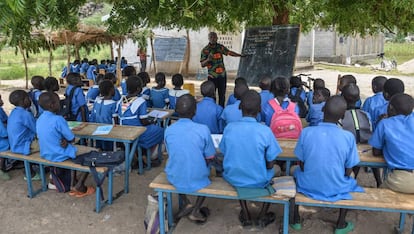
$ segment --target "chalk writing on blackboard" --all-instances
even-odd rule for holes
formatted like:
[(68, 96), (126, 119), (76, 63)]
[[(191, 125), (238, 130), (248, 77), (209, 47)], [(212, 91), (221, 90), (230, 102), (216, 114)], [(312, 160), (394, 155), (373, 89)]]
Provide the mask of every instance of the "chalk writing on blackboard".
[(155, 38), (154, 45), (155, 53), (155, 57), (156, 61), (183, 61), (184, 59), (186, 48), (187, 42), (186, 38), (181, 37), (183, 38)]

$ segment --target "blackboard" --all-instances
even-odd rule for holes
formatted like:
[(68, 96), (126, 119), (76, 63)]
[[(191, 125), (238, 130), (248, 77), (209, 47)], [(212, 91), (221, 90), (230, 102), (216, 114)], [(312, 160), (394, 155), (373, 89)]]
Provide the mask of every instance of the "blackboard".
[(155, 38), (154, 44), (155, 54), (155, 60), (158, 61), (183, 61), (186, 49), (186, 47), (187, 43), (186, 38)]
[(299, 25), (277, 25), (275, 26), (250, 28), (246, 29), (243, 45), (242, 54), (247, 55), (246, 57), (242, 57), (240, 60), (237, 76), (240, 77), (244, 77), (250, 85), (258, 85), (258, 84), (262, 76), (268, 76), (273, 79), (279, 76), (283, 76), (289, 78), (292, 76), (295, 60), (297, 47), (300, 31)]

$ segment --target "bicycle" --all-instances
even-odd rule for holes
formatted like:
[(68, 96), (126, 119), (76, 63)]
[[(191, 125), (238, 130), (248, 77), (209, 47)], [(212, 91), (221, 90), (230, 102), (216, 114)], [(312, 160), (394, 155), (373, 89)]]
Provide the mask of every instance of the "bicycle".
[(379, 53), (377, 56), (380, 61), (380, 68), (386, 70), (384, 71), (389, 71), (397, 68), (397, 63), (395, 59), (387, 59), (389, 58), (385, 57), (385, 53)]
[(301, 73), (297, 75), (294, 76), (301, 78), (300, 79), (302, 80), (302, 77), (306, 77), (307, 79), (307, 81), (306, 82), (302, 81), (302, 84), (302, 85), (308, 89), (308, 91), (311, 91), (313, 86), (313, 81), (315, 81), (315, 78), (313, 78), (312, 79), (311, 74), (305, 74)]

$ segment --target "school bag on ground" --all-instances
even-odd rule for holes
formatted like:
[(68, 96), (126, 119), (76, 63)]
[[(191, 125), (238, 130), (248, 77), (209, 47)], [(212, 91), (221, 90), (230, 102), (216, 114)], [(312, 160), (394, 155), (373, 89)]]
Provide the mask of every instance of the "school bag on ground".
[(290, 100), (298, 105), (299, 109), (299, 117), (301, 118), (305, 118), (308, 112), (308, 110), (307, 106), (306, 106), (304, 101), (300, 96), (303, 90), (302, 88), (297, 88), (296, 91), (295, 95), (292, 95), (290, 92), (288, 96)]
[(286, 109), (282, 109), (282, 107), (277, 103), (275, 99), (272, 99), (268, 101), (270, 105), (274, 111), (274, 113), (271, 119), (270, 126), (271, 130), (276, 138), (280, 138), (295, 139), (299, 138), (302, 128), (301, 120), (295, 111), (296, 103), (290, 102)]
[(72, 101), (74, 93), (76, 89), (81, 88), (79, 87), (73, 87), (70, 92), (68, 97), (65, 92), (64, 96), (65, 94), (65, 99), (60, 101), (60, 106), (61, 106), (60, 110), (59, 115), (63, 116), (67, 121), (74, 121), (77, 119), (77, 115), (80, 109), (80, 107), (78, 110), (76, 114), (73, 114), (71, 110), (72, 106)]
[(356, 143), (367, 143), (372, 134), (372, 127), (368, 117), (367, 113), (359, 109), (350, 109), (345, 112), (344, 119), (341, 121), (343, 129), (352, 132), (355, 137), (356, 141)]
[[(91, 173), (92, 174), (97, 187), (101, 188), (107, 173), (115, 167), (124, 162), (125, 158), (125, 151), (115, 151), (117, 152), (109, 151), (104, 151), (100, 152), (96, 151), (90, 151), (90, 152), (79, 155), (76, 158), (72, 159), (72, 162), (85, 166), (89, 166)], [(96, 167), (107, 167), (108, 169), (106, 173), (102, 176), (99, 175), (96, 170)], [(104, 199), (103, 192), (100, 188), (101, 194), (101, 198)]]

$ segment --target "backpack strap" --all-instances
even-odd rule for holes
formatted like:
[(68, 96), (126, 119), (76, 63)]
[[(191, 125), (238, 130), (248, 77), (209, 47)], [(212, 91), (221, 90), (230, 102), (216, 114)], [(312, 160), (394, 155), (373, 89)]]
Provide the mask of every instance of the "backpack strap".
[(296, 110), (296, 103), (289, 101), (289, 103), (287, 107), (287, 110), (290, 112), (295, 112), (296, 114), (295, 108)]
[(358, 117), (355, 109), (351, 109), (350, 112), (351, 110), (351, 114), (354, 124), (354, 126), (356, 134), (356, 142), (359, 143), (360, 141), (360, 129)]
[(295, 96), (294, 96), (296, 100), (297, 100), (301, 99), (300, 94), (301, 96), (302, 88), (297, 88), (296, 91)]
[[(75, 90), (80, 87), (74, 86), (70, 92), (68, 98), (68, 109), (71, 110), (72, 110), (72, 101), (74, 94)], [(76, 117), (79, 111), (79, 108), (76, 114)]]
[(97, 187), (99, 188), (100, 192), (101, 201), (105, 199), (104, 196), (102, 188), (102, 185), (105, 179), (108, 174), (109, 170), (113, 170), (113, 166), (107, 168), (109, 169), (104, 173), (103, 173), (101, 177), (99, 175), (97, 171), (95, 166), (89, 166), (91, 173), (92, 174)]
[(282, 111), (282, 107), (280, 106), (276, 100), (276, 98), (269, 100), (268, 102), (276, 114), (276, 112), (278, 112)]

